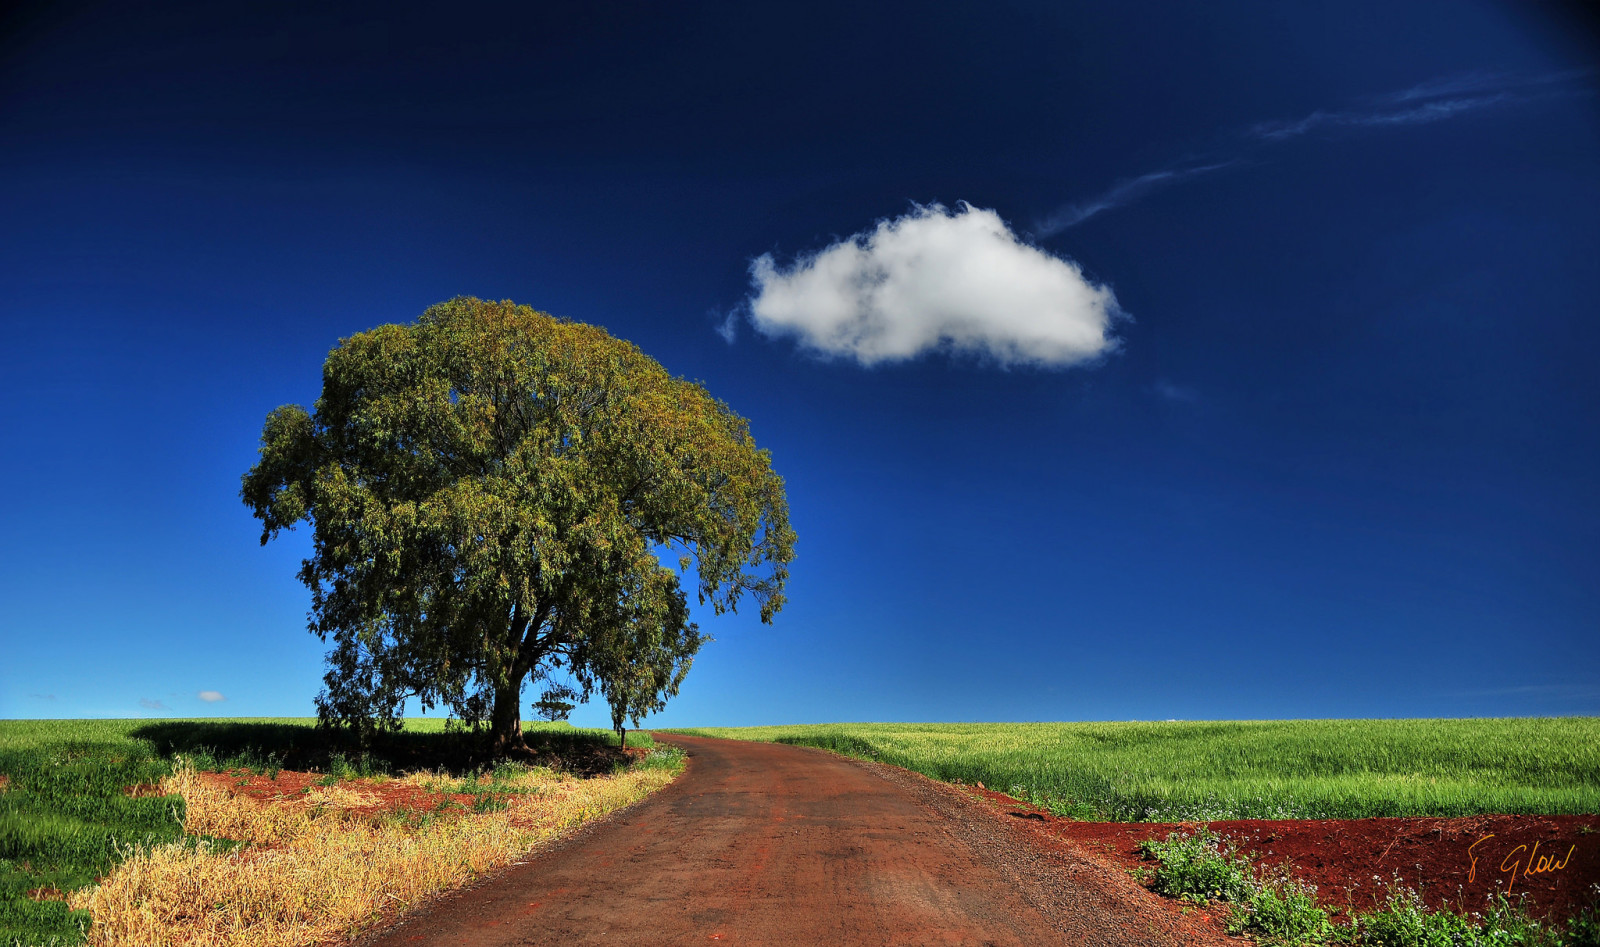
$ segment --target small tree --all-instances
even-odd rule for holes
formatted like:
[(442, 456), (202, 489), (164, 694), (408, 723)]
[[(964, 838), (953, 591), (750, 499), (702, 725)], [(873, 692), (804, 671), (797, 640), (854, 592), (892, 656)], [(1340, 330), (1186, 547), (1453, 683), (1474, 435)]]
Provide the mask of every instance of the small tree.
[(578, 692), (565, 685), (557, 685), (548, 688), (544, 691), (539, 700), (534, 702), (533, 709), (540, 718), (550, 722), (565, 721), (576, 706), (575, 702), (580, 696)]
[[(318, 708), (324, 722), (397, 727), (405, 699), (416, 695), (425, 709), (441, 703), (468, 723), (488, 722), (496, 751), (526, 750), (520, 722), (523, 685), (565, 667), (587, 695), (596, 683), (630, 680), (633, 661), (654, 662), (654, 677), (620, 686), (619, 694), (652, 685), (654, 697), (623, 702), (639, 708), (673, 695), (701, 638), (688, 618), (680, 577), (693, 572), (698, 600), (720, 615), (751, 595), (766, 623), (780, 610), (793, 545), (782, 481), (749, 435), (747, 422), (695, 383), (672, 377), (635, 347), (594, 328), (512, 304), (460, 298), (432, 307), (413, 325), (387, 325), (343, 339), (324, 364), (322, 394), (311, 411), (291, 404), (267, 415), (258, 462), (243, 477), (242, 498), (263, 524), (262, 542), (303, 521), (312, 526), (312, 553), (299, 572), (312, 594), (310, 630), (334, 644)], [(678, 574), (661, 566), (657, 552), (677, 553)]]

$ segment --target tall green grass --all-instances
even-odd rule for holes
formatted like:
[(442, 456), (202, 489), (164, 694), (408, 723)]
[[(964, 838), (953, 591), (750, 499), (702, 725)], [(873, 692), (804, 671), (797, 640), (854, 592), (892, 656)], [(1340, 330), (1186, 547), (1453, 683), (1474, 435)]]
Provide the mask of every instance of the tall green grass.
[[(179, 797), (129, 796), (126, 787), (159, 784), (180, 754), (202, 769), (248, 768), (264, 772), (284, 768), (322, 771), (341, 778), (422, 769), (489, 775), (493, 785), (493, 763), (484, 734), (448, 732), (443, 720), (408, 720), (402, 732), (384, 735), (366, 747), (317, 729), (315, 718), (203, 720), (0, 720), (0, 774), (7, 784), (0, 792), (0, 947), (82, 943), (88, 923), (87, 913), (69, 911), (63, 901), (32, 898), (28, 892), (46, 889), (68, 892), (93, 883), (134, 847), (182, 838), (182, 805)], [(563, 723), (526, 726), (529, 744), (573, 763), (573, 769), (611, 766), (615, 735), (605, 730), (580, 730)], [(647, 734), (629, 734), (631, 746), (652, 746)], [(499, 797), (486, 791), (483, 804), (492, 807)]]
[(1223, 722), (974, 724), (840, 724), (683, 730), (678, 732), (814, 746), (901, 766), (941, 780), (985, 784), (1073, 817), (1117, 821), (1208, 821), (1244, 818), (1295, 819), (1389, 816), (1458, 816), (1485, 813), (1600, 814), (1600, 718), (1574, 718), (1427, 720), (1327, 720)]
[(68, 891), (87, 885), (111, 868), (119, 850), (142, 843), (174, 840), (182, 835), (181, 814), (175, 798), (151, 797), (133, 798), (123, 793), (126, 786), (156, 783), (170, 771), (170, 763), (157, 757), (150, 745), (127, 735), (136, 722), (126, 721), (0, 721), (0, 772), (9, 782), (0, 796), (0, 945), (80, 942), (88, 922), (86, 912), (71, 912), (62, 901), (30, 899), (27, 892), (41, 888)]

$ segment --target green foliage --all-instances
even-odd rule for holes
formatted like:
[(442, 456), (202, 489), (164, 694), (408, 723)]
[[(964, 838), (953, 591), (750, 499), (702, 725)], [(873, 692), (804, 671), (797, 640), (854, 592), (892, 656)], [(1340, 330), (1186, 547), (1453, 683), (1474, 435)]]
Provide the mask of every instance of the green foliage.
[[(312, 631), (335, 642), (318, 711), (324, 720), (393, 729), (407, 697), (417, 695), (425, 708), (442, 704), (463, 721), (491, 721), (500, 748), (517, 747), (521, 687), (564, 668), (587, 694), (597, 681), (609, 687), (630, 715), (672, 696), (702, 638), (689, 621), (679, 573), (661, 564), (657, 552), (676, 554), (679, 571), (695, 570), (697, 596), (720, 614), (750, 594), (767, 622), (780, 609), (794, 542), (781, 480), (749, 435), (747, 422), (696, 384), (673, 377), (635, 347), (598, 329), (511, 304), (460, 298), (432, 307), (412, 325), (387, 325), (343, 339), (324, 363), (322, 395), (310, 413), (298, 406), (279, 407), (265, 420), (258, 463), (243, 478), (242, 497), (263, 524), (262, 542), (302, 521), (313, 527), (313, 552), (299, 574), (312, 593)], [(651, 674), (622, 674), (642, 664)]]
[(1189, 834), (1171, 833), (1165, 841), (1148, 840), (1139, 845), (1143, 857), (1159, 860), (1160, 866), (1153, 876), (1150, 887), (1159, 894), (1200, 903), (1215, 900), (1242, 902), (1248, 897), (1253, 885), (1253, 870), (1249, 859), (1239, 854), (1234, 847), (1206, 829)]
[[(631, 720), (636, 728), (642, 718), (663, 708), (669, 698), (676, 696), (702, 643), (707, 640), (687, 618), (686, 596), (674, 587), (651, 591), (611, 621), (595, 623), (586, 629), (574, 666), (588, 669), (608, 703), (619, 746), (626, 746), (626, 723)], [(665, 583), (668, 575), (662, 572), (654, 581)]]
[(1486, 813), (1586, 814), (1600, 812), (1600, 717), (1455, 720), (1332, 720), (1237, 722), (968, 724), (842, 724), (706, 729), (683, 732), (818, 746), (911, 769), (940, 780), (987, 784), (1065, 816), (1126, 821), (1210, 821), (1245, 818), (1358, 818), (1380, 816), (1459, 816)]
[(1229, 925), (1233, 932), (1251, 931), (1260, 943), (1288, 945), (1318, 945), (1327, 943), (1337, 931), (1328, 913), (1317, 904), (1315, 887), (1294, 884), (1285, 880), (1272, 884), (1258, 884), (1241, 904), (1235, 906)]
[(1296, 884), (1286, 878), (1262, 878), (1248, 855), (1240, 853), (1234, 845), (1203, 828), (1191, 834), (1171, 833), (1165, 841), (1149, 840), (1141, 844), (1141, 853), (1161, 863), (1150, 877), (1150, 888), (1158, 893), (1195, 902), (1222, 901), (1233, 904), (1229, 927), (1231, 933), (1249, 932), (1264, 944), (1296, 945), (1325, 943), (1335, 932), (1328, 914), (1315, 902), (1315, 889)]
[(1570, 921), (1567, 947), (1600, 947), (1600, 891), (1596, 891), (1596, 904), (1586, 909)]
[(1384, 907), (1375, 912), (1357, 917), (1346, 937), (1349, 942), (1367, 947), (1593, 947), (1597, 944), (1595, 919), (1600, 918), (1600, 906), (1590, 907), (1564, 925), (1537, 920), (1501, 893), (1486, 914), (1465, 916), (1450, 911), (1430, 911), (1414, 891), (1398, 886), (1390, 889)]

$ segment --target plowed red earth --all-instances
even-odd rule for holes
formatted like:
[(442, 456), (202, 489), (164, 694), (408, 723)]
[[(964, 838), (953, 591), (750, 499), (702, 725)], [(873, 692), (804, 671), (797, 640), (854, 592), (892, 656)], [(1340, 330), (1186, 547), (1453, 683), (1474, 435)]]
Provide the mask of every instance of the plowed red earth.
[[(393, 781), (346, 780), (336, 784), (342, 788), (358, 790), (364, 799), (364, 804), (350, 806), (351, 812), (364, 817), (399, 811), (432, 812), (443, 809), (455, 812), (469, 810), (475, 801), (473, 794), (433, 792), (417, 786)], [(307, 791), (323, 786), (326, 776), (316, 773), (284, 770), (271, 777), (239, 770), (225, 772), (200, 774), (202, 779), (235, 795), (271, 804), (297, 804), (306, 798)]]
[(1134, 883), (1127, 873), (1084, 856), (971, 793), (900, 770), (799, 747), (673, 736), (658, 737), (688, 749), (688, 769), (676, 782), (622, 813), (586, 828), (504, 873), (443, 899), (361, 942), (368, 947), (537, 944), (956, 945), (1221, 945), (1242, 943), (1220, 934), (1214, 916), (1157, 897)]
[[(1208, 823), (1212, 831), (1235, 841), (1242, 850), (1256, 853), (1260, 864), (1287, 869), (1293, 878), (1316, 885), (1320, 898), (1327, 907), (1370, 911), (1384, 899), (1388, 887), (1396, 881), (1417, 891), (1431, 907), (1481, 912), (1496, 892), (1526, 897), (1525, 906), (1536, 915), (1565, 918), (1595, 901), (1600, 880), (1600, 816), (1524, 816), (1492, 815), (1461, 818), (1379, 818), (1352, 820), (1270, 821), (1243, 820)], [(1147, 839), (1165, 839), (1172, 831), (1194, 831), (1201, 823), (1174, 824), (1078, 822), (1059, 818), (1000, 793), (984, 790), (981, 794), (1009, 817), (1030, 823), (1041, 836), (1068, 843), (1126, 870), (1142, 865), (1137, 845)]]
[[(393, 780), (371, 779), (350, 779), (337, 782), (338, 787), (360, 791), (363, 802), (345, 806), (356, 816), (372, 817), (391, 812), (458, 812), (470, 810), (477, 798), (474, 794), (437, 792), (418, 786)], [(327, 777), (321, 773), (281, 770), (270, 776), (240, 769), (221, 772), (201, 773), (200, 778), (232, 794), (271, 804), (295, 804), (303, 800), (309, 790), (323, 786)], [(648, 750), (630, 747), (623, 752), (612, 748), (608, 763), (613, 764), (621, 759), (621, 753), (636, 760), (646, 754)], [(124, 791), (130, 796), (161, 795), (160, 786), (131, 786)]]

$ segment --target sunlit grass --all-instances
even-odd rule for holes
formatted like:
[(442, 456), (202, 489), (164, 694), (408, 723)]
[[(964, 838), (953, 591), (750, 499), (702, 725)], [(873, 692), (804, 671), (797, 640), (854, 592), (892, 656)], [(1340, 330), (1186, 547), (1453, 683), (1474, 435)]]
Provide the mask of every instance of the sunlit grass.
[(1076, 817), (1126, 821), (1201, 821), (1238, 818), (1351, 818), (1381, 816), (1459, 816), (1484, 813), (1586, 814), (1600, 812), (1600, 717), (1442, 720), (1332, 720), (1224, 722), (964, 724), (840, 724), (686, 730), (680, 732), (816, 746), (905, 767), (942, 780), (984, 784)]
[[(485, 742), (467, 734), (447, 733), (444, 720), (407, 720), (405, 730), (363, 748), (316, 730), (313, 719), (203, 720), (0, 720), (0, 946), (82, 943), (90, 920), (88, 912), (70, 909), (66, 898), (90, 887), (132, 852), (148, 852), (185, 838), (186, 799), (168, 782), (180, 757), (197, 769), (243, 768), (270, 775), (287, 768), (324, 772), (329, 785), (313, 788), (326, 809), (339, 810), (353, 790), (333, 784), (342, 779), (424, 771), (432, 777), (471, 787), (473, 813), (509, 811), (530, 767), (497, 765), (485, 755)], [(578, 730), (565, 724), (527, 726), (529, 741), (555, 758), (615, 744), (610, 732)], [(191, 821), (187, 851), (194, 854), (195, 831), (222, 839), (235, 838), (224, 831), (197, 831)], [(676, 771), (664, 757), (635, 767)], [(647, 734), (630, 735), (630, 745), (650, 746)], [(207, 849), (213, 854), (231, 847), (224, 844)]]
[(175, 842), (137, 853), (120, 865), (106, 882), (75, 895), (74, 904), (92, 911), (91, 945), (143, 947), (183, 943), (268, 947), (315, 944), (356, 933), (376, 919), (503, 866), (564, 829), (633, 802), (672, 780), (674, 768), (638, 766), (587, 780), (534, 769), (506, 776), (504, 804), (494, 810), (414, 820), (388, 817), (368, 818), (349, 810), (365, 801), (359, 790), (318, 798), (317, 805), (258, 802), (231, 794), (182, 767), (165, 784), (188, 803), (184, 829), (194, 836), (221, 836), (253, 843), (233, 851)]

